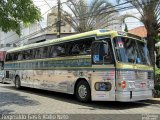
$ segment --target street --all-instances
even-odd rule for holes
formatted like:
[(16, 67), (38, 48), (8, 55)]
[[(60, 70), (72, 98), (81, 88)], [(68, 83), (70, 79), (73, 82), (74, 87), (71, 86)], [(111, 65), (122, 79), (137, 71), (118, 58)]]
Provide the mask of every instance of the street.
[(158, 100), (151, 100), (136, 102), (130, 102), (126, 103), (120, 102), (98, 102), (82, 103), (78, 102), (74, 96), (65, 94), (52, 92), (41, 90), (28, 88), (24, 88), (21, 90), (16, 90), (12, 85), (8, 84), (1, 84), (0, 82), (0, 114), (159, 114), (160, 112), (160, 101)]

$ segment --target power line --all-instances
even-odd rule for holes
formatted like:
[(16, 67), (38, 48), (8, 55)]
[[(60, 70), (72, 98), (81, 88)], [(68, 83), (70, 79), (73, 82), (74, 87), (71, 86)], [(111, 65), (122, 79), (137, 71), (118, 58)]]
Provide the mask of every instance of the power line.
[[(104, 10), (109, 9), (109, 8), (114, 8), (118, 6), (125, 5), (125, 4), (128, 4), (130, 1), (126, 2), (114, 6), (107, 7)], [(123, 9), (134, 8), (133, 6), (117, 9), (116, 12), (117, 10), (123, 10)], [(109, 13), (109, 12), (113, 12), (113, 11), (107, 11), (107, 12), (104, 12), (100, 14)], [(64, 2), (60, 4), (65, 4), (65, 3), (68, 3), (68, 1), (67, 2)], [(48, 11), (50, 11), (49, 9), (47, 12), (44, 13), (45, 14), (48, 13)], [(6, 38), (5, 39), (9, 38), (9, 37), (11, 37), (11, 36), (8, 37)], [(54, 8), (52, 7), (51, 9)], [(94, 14), (93, 16), (95, 16)], [(78, 17), (78, 16), (75, 16)], [(24, 30), (22, 29), (22, 30)], [(56, 6), (55, 6), (56, 7)], [(103, 9), (102, 9), (103, 10)], [(114, 11), (115, 11), (115, 10)], [(24, 29), (25, 29), (25, 28)], [(14, 34), (15, 35), (15, 34)], [(13, 35), (12, 35), (13, 36)], [(3, 40), (4, 40), (4, 39)]]
[[(2, 41), (11, 37), (18, 34), (14, 33), (13, 34), (9, 36), (4, 38), (5, 39), (0, 40)], [(42, 16), (46, 14), (52, 9), (57, 7), (58, 6), (54, 6), (51, 8), (43, 14), (42, 15)], [(41, 27), (42, 30), (43, 29), (42, 26), (41, 26), (39, 21), (38, 23)], [(23, 28), (22, 30), (26, 29), (27, 28)]]
[(61, 10), (60, 5), (61, 7), (61, 1), (59, 0), (57, 1), (58, 7), (58, 14), (57, 18), (58, 16), (57, 27), (57, 38), (60, 38), (61, 34)]

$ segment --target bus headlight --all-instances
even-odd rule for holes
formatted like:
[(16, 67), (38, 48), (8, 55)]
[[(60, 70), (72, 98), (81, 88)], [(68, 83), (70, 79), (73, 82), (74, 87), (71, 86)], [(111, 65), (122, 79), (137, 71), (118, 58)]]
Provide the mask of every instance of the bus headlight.
[(97, 82), (96, 84), (95, 82), (95, 87), (96, 91), (110, 91), (112, 88), (112, 84), (109, 82)]

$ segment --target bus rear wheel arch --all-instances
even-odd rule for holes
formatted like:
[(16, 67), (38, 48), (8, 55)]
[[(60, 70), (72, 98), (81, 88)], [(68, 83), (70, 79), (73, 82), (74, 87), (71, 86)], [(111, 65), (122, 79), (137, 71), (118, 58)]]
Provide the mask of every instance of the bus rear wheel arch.
[(75, 87), (75, 95), (78, 100), (82, 102), (89, 102), (91, 99), (91, 90), (88, 82), (86, 82), (88, 81), (84, 79), (80, 79), (76, 82)]
[(22, 88), (21, 87), (21, 83), (20, 78), (18, 75), (15, 77), (14, 85), (15, 83), (15, 88), (18, 89)]

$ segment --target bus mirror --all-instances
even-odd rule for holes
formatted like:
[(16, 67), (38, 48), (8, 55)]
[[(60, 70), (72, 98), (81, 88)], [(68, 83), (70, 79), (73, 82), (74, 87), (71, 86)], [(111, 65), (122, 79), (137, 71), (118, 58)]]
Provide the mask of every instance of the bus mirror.
[(108, 56), (108, 43), (104, 43), (106, 44), (103, 44), (104, 52), (105, 57), (107, 54)]
[(89, 49), (85, 51), (88, 53), (91, 53), (91, 49)]

